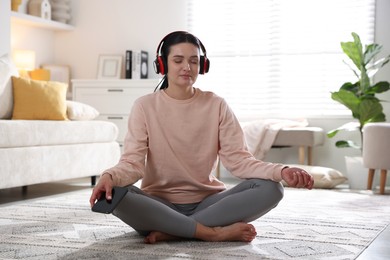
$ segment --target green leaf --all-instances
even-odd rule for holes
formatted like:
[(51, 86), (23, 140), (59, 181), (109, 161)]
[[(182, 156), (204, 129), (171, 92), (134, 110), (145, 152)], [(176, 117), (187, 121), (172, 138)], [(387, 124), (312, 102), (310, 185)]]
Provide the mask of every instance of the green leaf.
[(367, 71), (371, 72), (369, 73), (370, 77), (374, 76), (378, 70), (388, 63), (390, 60), (390, 54), (389, 56), (382, 58), (376, 61), (372, 64), (368, 64), (366, 67)]
[(366, 49), (364, 53), (364, 65), (366, 65), (381, 51), (382, 47), (381, 45), (374, 43), (367, 46), (366, 45)]
[(335, 130), (332, 130), (328, 132), (327, 133), (327, 137), (330, 138), (334, 137), (339, 131), (338, 129), (333, 129)]
[(358, 107), (360, 118), (359, 120), (362, 126), (367, 123), (379, 117), (383, 112), (383, 108), (380, 102), (377, 98), (371, 98), (369, 99), (365, 99), (361, 101)]
[[(354, 39), (354, 43), (358, 49), (360, 54), (362, 54), (363, 54), (362, 44), (360, 38), (358, 34), (354, 32), (352, 32), (351, 35), (352, 35)], [(361, 59), (363, 56), (361, 55)]]
[(353, 148), (360, 149), (360, 146), (359, 146), (352, 141), (348, 140), (340, 140), (335, 143), (336, 147), (341, 148)]
[(376, 83), (374, 86), (370, 87), (368, 91), (365, 93), (370, 94), (375, 94), (385, 92), (389, 90), (390, 88), (390, 83), (385, 81), (383, 81)]
[(353, 84), (350, 82), (346, 82), (348, 83), (344, 83), (340, 88), (340, 89), (352, 92), (356, 95), (358, 94), (359, 90), (359, 82), (357, 82)]
[(363, 59), (363, 53), (362, 46), (360, 38), (357, 33), (352, 32), (352, 37), (353, 35), (354, 41), (352, 42), (341, 42), (341, 46), (344, 53), (352, 60), (356, 67), (360, 70), (364, 66)]
[(342, 89), (337, 92), (332, 92), (331, 97), (333, 100), (337, 101), (345, 106), (349, 109), (350, 109), (353, 114), (355, 114), (359, 112), (358, 107), (360, 100), (353, 92)]
[(384, 122), (386, 121), (386, 117), (384, 113), (381, 113), (377, 115), (368, 121), (367, 123), (376, 122)]
[(327, 134), (328, 137), (331, 138), (335, 136), (339, 131), (355, 131), (359, 130), (360, 123), (358, 122), (349, 122), (345, 124), (344, 124), (336, 129), (330, 130)]
[(354, 42), (342, 42), (341, 45), (343, 52), (352, 60), (356, 67), (360, 70), (362, 62), (361, 55), (360, 51), (359, 53), (359, 48), (356, 46)]
[(383, 59), (383, 63), (381, 59), (382, 64), (381, 67), (382, 67), (387, 64), (390, 60), (390, 55), (384, 58)]

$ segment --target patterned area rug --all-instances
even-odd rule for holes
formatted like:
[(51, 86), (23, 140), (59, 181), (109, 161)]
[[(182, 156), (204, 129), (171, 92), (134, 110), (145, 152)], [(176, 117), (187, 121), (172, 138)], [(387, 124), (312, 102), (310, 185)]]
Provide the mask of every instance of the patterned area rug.
[(125, 224), (113, 216), (90, 212), (88, 203), (90, 188), (30, 201), (25, 201), (8, 206), (0, 206), (0, 259), (214, 259), (355, 259), (380, 233), (390, 222), (390, 201), (388, 196), (373, 195), (330, 190), (314, 190), (310, 191), (287, 188), (283, 199), (279, 206), (262, 218), (254, 222), (258, 235), (252, 243), (230, 242), (215, 243), (195, 241), (185, 241), (165, 242), (152, 245), (144, 244), (142, 237)]

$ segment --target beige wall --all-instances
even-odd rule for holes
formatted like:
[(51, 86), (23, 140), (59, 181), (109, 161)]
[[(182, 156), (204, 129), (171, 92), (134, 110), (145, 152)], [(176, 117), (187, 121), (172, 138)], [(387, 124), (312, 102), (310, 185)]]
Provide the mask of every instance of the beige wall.
[(155, 77), (152, 65), (158, 43), (163, 36), (173, 30), (184, 30), (186, 26), (186, 0), (166, 0), (162, 1), (154, 0), (113, 0), (109, 1), (103, 0), (83, 0), (81, 1), (73, 1), (73, 22), (76, 28), (73, 32), (67, 33), (61, 33), (57, 35), (55, 46), (55, 53), (56, 61), (60, 63), (70, 64), (73, 70), (73, 74), (74, 78), (95, 78), (97, 71), (97, 63), (99, 54), (117, 54), (124, 55), (127, 49), (142, 49), (149, 52), (149, 76)]

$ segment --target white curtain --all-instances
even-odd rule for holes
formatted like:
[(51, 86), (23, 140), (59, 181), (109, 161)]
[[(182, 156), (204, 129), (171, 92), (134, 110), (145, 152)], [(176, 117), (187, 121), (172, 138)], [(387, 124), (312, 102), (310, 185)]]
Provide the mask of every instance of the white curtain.
[(351, 31), (359, 34), (363, 43), (372, 43), (374, 39), (375, 9), (375, 0), (204, 0), (188, 0), (188, 30), (200, 38), (207, 50), (207, 55), (211, 62), (210, 72), (198, 78), (197, 86), (205, 90), (211, 90), (225, 98), (239, 117), (297, 117), (346, 115), (350, 113), (331, 98), (329, 93), (338, 89), (344, 82), (351, 81), (356, 82), (356, 77), (343, 61), (349, 59), (341, 52), (340, 41), (352, 41)]

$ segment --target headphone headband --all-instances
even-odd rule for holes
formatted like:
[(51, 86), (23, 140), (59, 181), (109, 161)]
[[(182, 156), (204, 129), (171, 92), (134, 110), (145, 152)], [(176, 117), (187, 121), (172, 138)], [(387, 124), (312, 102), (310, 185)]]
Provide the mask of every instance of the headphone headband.
[(210, 63), (209, 59), (207, 57), (207, 53), (205, 48), (203, 44), (198, 38), (191, 34), (185, 31), (175, 31), (166, 35), (160, 42), (157, 48), (156, 53), (156, 59), (153, 64), (156, 74), (160, 73), (164, 76), (167, 72), (168, 68), (167, 64), (166, 57), (162, 56), (161, 52), (163, 45), (167, 38), (171, 37), (174, 34), (188, 34), (193, 36), (198, 42), (203, 55), (200, 56), (200, 67), (199, 74), (203, 74), (208, 72), (209, 71)]

